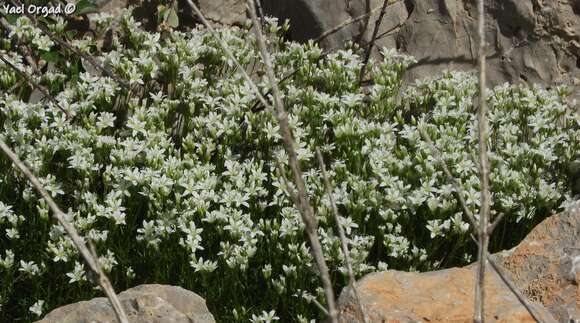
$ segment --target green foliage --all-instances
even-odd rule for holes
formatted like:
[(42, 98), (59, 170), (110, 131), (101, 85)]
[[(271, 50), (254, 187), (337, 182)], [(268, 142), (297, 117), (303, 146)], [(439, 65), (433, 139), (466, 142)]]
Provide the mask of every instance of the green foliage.
[[(145, 282), (176, 284), (201, 294), (220, 321), (300, 321), (323, 318), (311, 300), (325, 301), (299, 217), (277, 168), (277, 161), (291, 178), (275, 119), (269, 111), (251, 112), (257, 98), (212, 36), (201, 28), (187, 33), (172, 31), (163, 36), (143, 31), (128, 13), (123, 17), (119, 40), (97, 58), (116, 75), (130, 83), (128, 90), (110, 78), (87, 72), (70, 60), (58, 61), (58, 69), (35, 76), (74, 117), (70, 120), (50, 102), (27, 103), (30, 90), (7, 65), (0, 63), (0, 134), (36, 173), (79, 231), (94, 242), (117, 291)], [(269, 21), (268, 45), (275, 59), (277, 76), (296, 72), (281, 84), (298, 154), (319, 224), (319, 234), (337, 293), (348, 279), (329, 204), (314, 153), (316, 146), (322, 150), (332, 181), (357, 276), (383, 269), (427, 270), (469, 263), (475, 250), (468, 237), (469, 231), (451, 186), (416, 126), (422, 124), (461, 184), (469, 207), (477, 213), (479, 198), (475, 109), (472, 104), (477, 89), (472, 75), (446, 72), (435, 78), (404, 87), (402, 80), (411, 59), (389, 50), (370, 72), (375, 84), (362, 88), (357, 81), (361, 62), (357, 47), (326, 55), (313, 43), (302, 45), (281, 40), (275, 21)], [(572, 198), (566, 170), (579, 159), (580, 119), (566, 102), (565, 88), (547, 90), (504, 85), (489, 92), (493, 214), (507, 214), (492, 244), (495, 249), (512, 245), (537, 222)], [(23, 177), (12, 168), (6, 158), (0, 157), (0, 248), (0, 321), (34, 320), (36, 313), (100, 294), (89, 281), (77, 252)], [(231, 28), (218, 30), (238, 60), (253, 73), (263, 94), (269, 90), (253, 38), (247, 29)], [(32, 74), (18, 54), (1, 50), (16, 66)], [(98, 46), (90, 39), (75, 41), (74, 46), (89, 53)], [(22, 19), (18, 21), (22, 33), (34, 34), (37, 30)], [(95, 17), (105, 30), (112, 18), (102, 15)], [(33, 37), (21, 37), (35, 48), (44, 44)], [(71, 70), (74, 65), (80, 72), (77, 78)]]

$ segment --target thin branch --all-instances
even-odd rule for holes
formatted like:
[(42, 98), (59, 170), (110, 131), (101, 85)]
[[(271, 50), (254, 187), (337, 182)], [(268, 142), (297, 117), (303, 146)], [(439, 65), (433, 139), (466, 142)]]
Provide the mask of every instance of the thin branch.
[(503, 218), (505, 214), (503, 213), (499, 213), (497, 217), (495, 219), (488, 227), (488, 232), (489, 232), (491, 236), (491, 234), (495, 229), (499, 223), (500, 223)]
[(359, 78), (359, 85), (363, 80), (366, 72), (366, 68), (371, 55), (372, 49), (374, 44), (381, 24), (385, 13), (386, 8), (388, 4), (389, 0), (384, 0), (382, 8), (378, 18), (376, 20), (372, 36), (370, 41), (370, 45), (366, 48), (363, 64), (360, 71)]
[(318, 268), (320, 272), (322, 282), (326, 296), (329, 315), (331, 322), (338, 322), (333, 288), (328, 269), (317, 233), (317, 225), (313, 210), (306, 189), (306, 185), (299, 164), (294, 146), (294, 142), (290, 128), (288, 117), (283, 104), (282, 97), (267, 48), (265, 42), (257, 16), (253, 0), (246, 0), (252, 21), (256, 38), (271, 86), (276, 110), (274, 114), (280, 126), (280, 133), (283, 139), (284, 146), (289, 159), (289, 165), (292, 171), (295, 184), (297, 191), (300, 204), (298, 205), (305, 226), (305, 230), (311, 245), (312, 250)]
[(290, 183), (285, 174), (284, 169), (279, 161), (277, 161), (277, 167), (285, 185), (287, 189), (287, 191), (295, 205), (299, 205), (299, 199), (296, 193), (292, 187), (291, 187)]
[[(536, 322), (544, 322), (543, 320), (529, 301), (522, 293), (512, 281), (501, 267), (495, 261), (492, 256), (493, 255), (488, 254), (487, 259), (491, 266), (501, 279), (515, 296), (521, 304), (525, 307), (527, 311), (532, 317)], [(470, 237), (477, 245), (479, 242), (473, 234), (470, 234)]]
[(244, 78), (248, 83), (263, 106), (271, 110), (272, 108), (271, 104), (266, 100), (264, 96), (253, 81), (244, 68), (235, 57), (229, 47), (219, 36), (215, 30), (204, 16), (197, 6), (190, 0), (186, 0), (191, 9), (192, 9), (199, 18), (203, 24), (214, 38), (218, 41), (220, 45), (226, 54), (234, 63)]
[(487, 147), (488, 127), (486, 97), (486, 73), (485, 66), (486, 62), (485, 51), (485, 15), (484, 0), (478, 0), (478, 28), (479, 40), (478, 59), (479, 79), (478, 144), (478, 150), (480, 169), (481, 197), (479, 239), (479, 264), (476, 289), (474, 321), (478, 323), (483, 323), (485, 319), (484, 310), (485, 306), (485, 270), (487, 259), (489, 240), (491, 234), (488, 230), (491, 198), (489, 184), (489, 180), (490, 168)]
[(319, 308), (321, 312), (327, 316), (329, 315), (329, 314), (326, 308), (315, 299), (314, 298), (310, 300), (317, 308)]
[(37, 83), (30, 77), (24, 72), (22, 71), (8, 60), (2, 55), (0, 53), (0, 60), (2, 61), (21, 76), (28, 83), (34, 88), (40, 91), (44, 96), (46, 98), (51, 102), (66, 115), (67, 119), (71, 118), (71, 114), (65, 109), (59, 103), (45, 88)]
[(419, 124), (418, 129), (421, 135), (428, 145), (431, 150), (433, 155), (438, 162), (441, 166), (448, 180), (453, 187), (464, 212), (473, 228), (478, 228), (478, 222), (474, 215), (468, 207), (466, 202), (464, 198), (464, 192), (462, 189), (460, 184), (452, 174), (449, 169), (447, 163), (443, 160), (441, 151), (436, 147), (430, 137), (422, 126), (423, 125)]
[[(277, 83), (273, 82), (273, 92), (276, 104), (278, 109), (282, 109), (282, 114), (274, 112), (273, 108), (264, 97), (253, 81), (232, 53), (227, 44), (220, 38), (196, 5), (191, 0), (187, 0), (187, 3), (200, 19), (207, 29), (218, 42), (222, 48), (237, 67), (244, 77), (264, 107), (273, 112), (279, 121), (281, 132), (290, 136), (283, 136), (285, 143), (285, 148), (290, 149), (289, 156), (289, 163), (292, 169), (298, 189), (298, 193), (301, 199), (305, 197), (305, 201), (296, 201), (300, 202), (297, 206), (301, 212), (302, 218), (305, 223), (307, 234), (311, 242), (311, 246), (320, 272), (327, 297), (329, 312), (332, 322), (337, 322), (336, 319), (337, 312), (335, 307), (334, 296), (328, 271), (322, 252), (322, 248), (316, 234), (316, 221), (313, 215), (313, 211), (305, 194), (305, 186), (300, 169), (298, 167), (296, 154), (293, 148), (293, 141), (289, 129), (288, 120), (283, 107), (277, 103), (281, 101), (278, 90)], [(253, 3), (249, 0), (250, 11), (254, 19), (254, 27), (258, 34), (261, 35), (260, 24), (256, 22), (257, 19)], [(268, 54), (264, 58), (268, 71), (269, 77), (273, 75), (273, 71)], [(263, 40), (258, 36), (258, 44), (263, 45)], [(288, 146), (288, 138), (290, 141), (290, 146)]]
[(111, 304), (120, 323), (128, 323), (127, 317), (118, 298), (117, 297), (109, 280), (102, 270), (100, 266), (98, 258), (88, 249), (83, 238), (77, 232), (73, 225), (67, 221), (65, 215), (42, 185), (35, 175), (29, 170), (13, 151), (8, 147), (4, 141), (0, 139), (0, 149), (25, 176), (39, 194), (46, 202), (52, 211), (54, 216), (69, 236), (77, 249), (88, 265), (90, 269), (97, 275), (99, 284), (111, 303)]
[(341, 243), (341, 248), (345, 258), (345, 262), (349, 276), (349, 286), (352, 291), (363, 321), (365, 323), (369, 322), (365, 311), (359, 296), (356, 285), (356, 278), (353, 270), (349, 252), (347, 238), (341, 223), (338, 209), (334, 200), (332, 186), (326, 171), (326, 168), (323, 157), (319, 149), (317, 147), (316, 152), (321, 170), (325, 186), (337, 227), (337, 229)]
[[(335, 33), (340, 30), (352, 24), (362, 20), (370, 16), (379, 10), (383, 9), (383, 5), (374, 8), (364, 14), (354, 18), (351, 18), (336, 26), (324, 32), (313, 41), (318, 42), (319, 42), (324, 39), (330, 35)], [(399, 0), (389, 4), (384, 8), (392, 7), (391, 6), (400, 1), (401, 0)]]
[[(61, 46), (66, 48), (84, 59), (96, 68), (104, 73), (105, 75), (110, 77), (120, 84), (124, 88), (128, 91), (131, 91), (130, 84), (129, 86), (128, 82), (120, 78), (116, 75), (107, 69), (101, 64), (92, 57), (82, 52), (69, 44), (50, 31), (47, 27), (37, 21), (37, 19), (31, 14), (25, 11), (25, 15), (31, 20), (36, 27), (37, 27), (52, 40), (57, 43)], [(19, 0), (11, 0), (18, 6), (22, 5)]]
[(494, 261), (492, 257), (488, 253), (487, 259), (491, 266), (502, 280), (508, 287), (516, 297), (519, 301), (526, 309), (536, 322), (543, 322), (543, 321), (538, 314), (533, 306), (529, 302), (527, 298), (521, 293), (512, 281), (508, 279), (507, 275), (499, 265)]
[[(28, 64), (33, 70), (37, 74), (41, 73), (34, 59), (30, 56), (31, 49), (23, 42), (18, 37), (14, 37), (16, 38), (16, 46), (20, 53), (24, 58)], [(4, 17), (0, 17), (0, 26), (10, 33), (13, 31), (13, 28)]]
[(261, 0), (255, 0), (257, 10), (258, 14), (258, 18), (259, 17), (261, 22), (263, 23), (264, 21), (264, 13), (262, 7)]
[[(430, 138), (421, 125), (419, 125), (418, 128), (422, 136), (429, 146), (438, 162), (442, 167), (446, 176), (453, 186), (464, 212), (475, 228), (479, 227), (475, 224), (476, 219), (471, 211), (467, 206), (465, 199), (463, 197), (464, 193), (460, 185), (450, 171), (445, 161), (441, 158), (442, 154), (435, 146)], [(488, 253), (487, 258), (490, 263), (496, 272), (520, 302), (537, 322), (543, 322), (538, 317), (538, 315), (527, 300), (503, 271), (493, 260)], [(488, 234), (491, 235), (494, 230), (504, 217), (504, 213), (500, 213), (488, 228)], [(471, 233), (470, 236), (471, 238), (475, 243), (479, 248), (479, 241)]]

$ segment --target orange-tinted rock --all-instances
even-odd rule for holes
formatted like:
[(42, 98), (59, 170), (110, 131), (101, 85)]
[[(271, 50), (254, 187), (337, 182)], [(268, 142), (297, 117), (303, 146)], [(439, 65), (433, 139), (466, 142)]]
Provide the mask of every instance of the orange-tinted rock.
[[(367, 314), (372, 322), (467, 322), (473, 322), (475, 265), (470, 268), (455, 268), (431, 272), (422, 273), (391, 271), (369, 274), (358, 283), (358, 292)], [(494, 272), (486, 275), (486, 300), (485, 317), (487, 322), (536, 322)], [(340, 300), (341, 322), (358, 322), (358, 312), (353, 297), (344, 292)], [(550, 316), (545, 309), (537, 307), (549, 321)]]
[(544, 221), (531, 231), (525, 239), (514, 249), (500, 253), (495, 256), (498, 261), (505, 269), (511, 279), (528, 298), (542, 303), (560, 322), (580, 322), (580, 213), (577, 209), (552, 216)]
[[(528, 299), (543, 322), (580, 322), (580, 211), (577, 207), (566, 212), (552, 216), (541, 223), (514, 249), (493, 255), (495, 262), (502, 267), (507, 276)], [(476, 263), (470, 266), (423, 273), (392, 271), (369, 274), (358, 283), (358, 293), (367, 313), (372, 322), (473, 322), (474, 287)], [(488, 267), (486, 278), (486, 291), (485, 316), (487, 322), (536, 322), (492, 268)], [(351, 293), (343, 290), (339, 303), (341, 315), (341, 322), (361, 322), (359, 312)]]

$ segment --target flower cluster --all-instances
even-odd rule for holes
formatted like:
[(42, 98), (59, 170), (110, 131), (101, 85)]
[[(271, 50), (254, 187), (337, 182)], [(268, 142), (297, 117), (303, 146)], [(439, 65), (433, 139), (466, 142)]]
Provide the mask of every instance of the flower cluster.
[[(269, 111), (260, 109), (255, 94), (214, 38), (202, 28), (187, 32), (173, 31), (163, 34), (146, 32), (127, 12), (122, 18), (119, 40), (95, 58), (114, 74), (127, 81), (128, 87), (88, 69), (70, 78), (64, 62), (52, 77), (37, 77), (52, 90), (58, 102), (74, 116), (69, 120), (53, 103), (26, 103), (26, 96), (3, 91), (18, 85), (8, 66), (0, 62), (0, 135), (34, 171), (80, 233), (96, 244), (103, 267), (119, 290), (141, 282), (174, 283), (202, 294), (219, 320), (260, 322), (308, 320), (322, 317), (311, 300), (325, 301), (300, 218), (283, 177), (291, 178), (276, 120)], [(448, 73), (404, 87), (402, 79), (411, 58), (386, 50), (370, 73), (375, 84), (363, 88), (357, 80), (362, 60), (356, 47), (325, 55), (314, 43), (300, 44), (284, 41), (276, 32), (281, 28), (271, 19), (268, 45), (273, 53), (277, 73), (288, 76), (281, 84), (298, 155), (319, 225), (318, 232), (337, 292), (348, 280), (330, 203), (314, 152), (317, 147), (323, 152), (356, 275), (387, 269), (425, 270), (466, 263), (475, 251), (469, 239), (470, 227), (438, 160), (445, 160), (460, 183), (468, 207), (476, 214), (479, 206), (476, 118), (472, 101), (477, 94), (474, 77), (466, 73)], [(504, 85), (489, 92), (487, 100), (490, 107), (493, 214), (505, 213), (503, 229), (510, 228), (510, 235), (492, 240), (492, 246), (501, 247), (517, 242), (534, 223), (574, 197), (568, 171), (580, 152), (580, 119), (566, 103), (565, 88), (547, 90)], [(5, 158), (0, 158), (0, 237), (0, 298), (2, 308), (15, 308), (11, 313), (0, 312), (0, 318), (34, 318), (46, 309), (95, 295), (87, 270), (62, 227), (49, 217), (49, 210)], [(218, 35), (229, 44), (236, 58), (254, 74), (259, 88), (265, 94), (270, 90), (254, 40), (246, 27), (221, 28)], [(417, 127), (424, 127), (439, 152), (429, 146)], [(27, 30), (19, 19), (17, 36)], [(99, 17), (99, 23), (110, 24), (110, 17)]]

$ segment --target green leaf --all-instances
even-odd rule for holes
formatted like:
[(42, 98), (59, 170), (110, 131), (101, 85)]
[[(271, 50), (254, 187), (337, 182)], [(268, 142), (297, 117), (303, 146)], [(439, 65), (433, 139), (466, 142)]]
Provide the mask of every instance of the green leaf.
[(76, 9), (75, 14), (77, 15), (81, 15), (98, 11), (96, 7), (91, 1), (87, 0), (81, 0), (76, 3)]
[(63, 60), (62, 56), (57, 52), (55, 51), (49, 51), (51, 52), (45, 52), (40, 55), (41, 58), (47, 62), (52, 62), (57, 63)]
[(15, 25), (17, 20), (19, 16), (20, 15), (12, 14), (8, 14), (6, 15), (5, 16), (6, 20), (12, 25)]
[(157, 6), (158, 13), (157, 17), (158, 16), (157, 22), (158, 24), (162, 24), (167, 18), (168, 12), (167, 7), (164, 5), (161, 4)]
[(170, 8), (168, 14), (168, 16), (167, 21), (170, 27), (175, 28), (179, 26), (179, 18), (175, 9), (174, 8)]
[(65, 33), (66, 38), (70, 40), (71, 39), (72, 39), (76, 36), (77, 32), (75, 30), (71, 30), (66, 32)]

